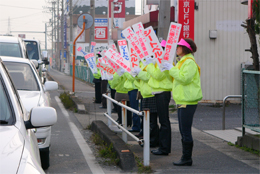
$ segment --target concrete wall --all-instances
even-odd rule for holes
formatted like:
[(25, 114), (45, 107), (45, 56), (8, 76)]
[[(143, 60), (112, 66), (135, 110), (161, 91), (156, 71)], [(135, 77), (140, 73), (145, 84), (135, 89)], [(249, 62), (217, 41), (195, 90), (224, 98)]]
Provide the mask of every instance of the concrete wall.
[[(201, 68), (201, 79), (203, 95), (203, 98), (206, 102), (218, 100), (222, 100), (227, 95), (240, 95), (240, 67), (242, 62), (248, 61), (252, 62), (251, 53), (243, 51), (246, 49), (250, 48), (250, 44), (248, 35), (245, 29), (241, 27), (241, 23), (247, 18), (247, 5), (241, 5), (239, 0), (195, 0), (198, 5), (198, 10), (195, 10), (195, 43), (197, 44), (198, 50), (194, 57)], [(217, 30), (217, 39), (209, 39), (209, 30)]]

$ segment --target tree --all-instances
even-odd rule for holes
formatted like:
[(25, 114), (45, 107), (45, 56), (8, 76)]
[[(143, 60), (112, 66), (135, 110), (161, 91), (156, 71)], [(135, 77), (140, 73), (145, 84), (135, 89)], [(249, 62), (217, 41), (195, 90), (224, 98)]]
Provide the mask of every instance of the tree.
[[(250, 51), (252, 54), (253, 64), (254, 70), (260, 71), (259, 70), (259, 57), (257, 43), (256, 37), (257, 33), (259, 36), (260, 32), (260, 1), (258, 0), (253, 0), (252, 8), (253, 14), (251, 18), (247, 19), (246, 20), (244, 24), (241, 25), (245, 28), (246, 28), (247, 32), (249, 36), (251, 46), (249, 50), (245, 50), (247, 51)], [(260, 43), (260, 40), (259, 41)]]

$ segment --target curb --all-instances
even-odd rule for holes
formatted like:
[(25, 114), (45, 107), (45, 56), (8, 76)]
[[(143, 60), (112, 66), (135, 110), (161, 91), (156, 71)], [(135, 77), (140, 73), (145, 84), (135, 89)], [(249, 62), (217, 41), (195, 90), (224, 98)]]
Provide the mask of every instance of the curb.
[(112, 132), (108, 127), (103, 121), (97, 120), (98, 121), (93, 121), (91, 125), (91, 129), (92, 131), (97, 133), (108, 145), (112, 143), (113, 145), (113, 147), (117, 154), (120, 160), (119, 163), (119, 167), (123, 170), (129, 171), (130, 170), (134, 169), (136, 166), (136, 164), (133, 152), (132, 152), (121, 138), (116, 135), (116, 133)]

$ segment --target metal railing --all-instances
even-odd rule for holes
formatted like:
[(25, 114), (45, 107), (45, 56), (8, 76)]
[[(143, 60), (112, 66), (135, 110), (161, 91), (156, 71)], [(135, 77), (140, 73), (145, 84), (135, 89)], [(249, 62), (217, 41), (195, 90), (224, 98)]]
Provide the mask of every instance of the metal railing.
[(223, 100), (223, 108), (222, 123), (222, 130), (225, 130), (225, 101), (229, 98), (242, 98), (242, 95), (230, 95), (226, 96)]
[[(104, 96), (107, 100), (107, 113), (104, 113), (104, 114), (108, 119), (108, 125), (111, 129), (112, 123), (112, 122), (120, 129), (122, 130), (122, 138), (125, 143), (127, 143), (127, 135), (129, 135), (131, 137), (141, 145), (143, 146), (143, 160), (144, 166), (149, 166), (150, 160), (150, 110), (148, 109), (143, 110), (145, 111), (138, 111), (130, 107), (126, 106), (126, 101), (122, 99), (122, 103), (119, 102), (115, 100), (110, 97), (110, 94), (106, 95), (107, 94), (103, 94), (103, 98)], [(127, 130), (127, 111), (125, 110), (128, 110), (138, 115), (143, 117), (143, 135), (144, 139), (140, 139)], [(122, 125), (118, 124), (111, 116), (111, 110), (112, 102), (122, 107)]]

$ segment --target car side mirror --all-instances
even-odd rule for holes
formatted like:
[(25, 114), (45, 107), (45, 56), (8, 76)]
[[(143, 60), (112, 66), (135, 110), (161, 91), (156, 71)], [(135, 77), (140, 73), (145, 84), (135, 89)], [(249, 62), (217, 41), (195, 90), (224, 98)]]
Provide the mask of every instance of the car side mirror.
[(57, 122), (57, 114), (55, 109), (51, 107), (35, 107), (31, 109), (30, 113), (30, 117), (28, 121), (25, 121), (26, 130), (27, 129), (37, 128), (51, 126)]
[(54, 81), (46, 81), (44, 84), (45, 91), (57, 90), (58, 88), (58, 83)]
[(34, 65), (37, 70), (39, 67), (38, 61), (33, 59), (30, 60)]

